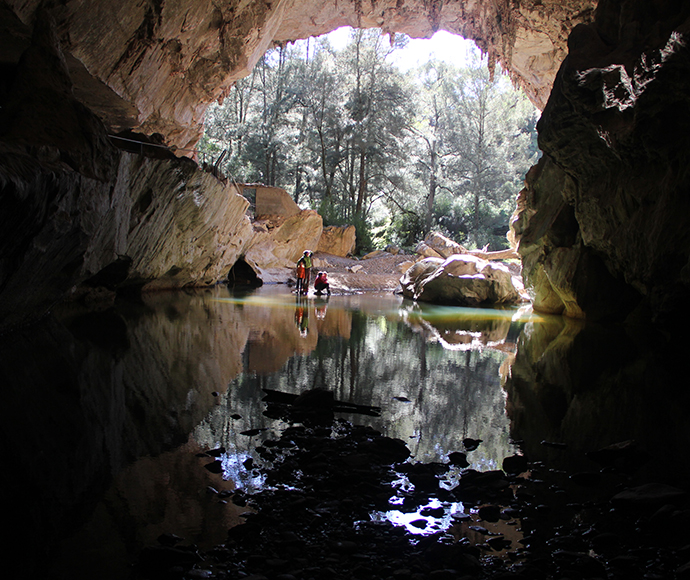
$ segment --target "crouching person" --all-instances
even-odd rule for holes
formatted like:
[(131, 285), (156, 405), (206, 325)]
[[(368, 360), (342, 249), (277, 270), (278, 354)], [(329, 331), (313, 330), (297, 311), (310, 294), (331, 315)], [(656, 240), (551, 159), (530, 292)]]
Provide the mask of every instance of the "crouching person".
[(330, 286), (327, 277), (327, 273), (324, 271), (320, 271), (315, 279), (314, 286), (316, 294), (320, 295), (324, 293), (331, 294), (330, 290)]

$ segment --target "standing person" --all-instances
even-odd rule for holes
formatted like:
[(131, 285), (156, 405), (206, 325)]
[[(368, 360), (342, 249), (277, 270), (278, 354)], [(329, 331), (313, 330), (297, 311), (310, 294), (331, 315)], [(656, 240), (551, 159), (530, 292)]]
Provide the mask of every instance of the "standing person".
[(303, 291), (301, 290), (306, 289), (305, 282), (306, 269), (304, 263), (301, 259), (297, 264), (296, 269), (296, 291), (298, 295)]
[(298, 270), (300, 266), (300, 263), (303, 264), (305, 272), (302, 289), (302, 293), (305, 294), (308, 292), (309, 287), (311, 270), (312, 266), (312, 252), (309, 250), (304, 250), (302, 257), (298, 260), (297, 264)]

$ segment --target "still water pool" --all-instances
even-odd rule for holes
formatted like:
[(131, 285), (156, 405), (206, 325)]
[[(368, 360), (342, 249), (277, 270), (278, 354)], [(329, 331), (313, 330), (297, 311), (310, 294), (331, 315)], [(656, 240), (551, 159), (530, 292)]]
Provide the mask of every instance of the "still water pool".
[[(366, 425), (406, 443), (416, 462), (447, 462), (449, 453), (466, 450), (463, 439), (482, 439), (477, 449), (466, 453), (472, 470), (500, 469), (503, 459), (519, 450), (558, 467), (577, 465), (585, 451), (633, 437), (659, 449), (659, 440), (682, 447), (688, 436), (681, 405), (666, 405), (670, 366), (662, 366), (651, 386), (644, 360), (658, 356), (617, 329), (590, 330), (579, 323), (512, 310), (468, 309), (417, 305), (392, 295), (361, 295), (298, 299), (283, 287), (268, 287), (242, 296), (221, 287), (208, 290), (155, 294), (99, 312), (62, 311), (44, 324), (0, 341), (0, 368), (6, 387), (1, 419), (5, 457), (13, 457), (14, 476), (3, 478), (3, 491), (27, 509), (10, 523), (27, 571), (34, 565), (47, 578), (125, 578), (140, 547), (154, 544), (161, 534), (174, 533), (203, 548), (225, 542), (228, 528), (241, 524), (245, 508), (218, 499), (238, 487), (251, 493), (265, 486), (257, 450), (268, 437), (276, 437), (288, 424), (266, 412), (266, 391), (296, 395), (312, 389), (328, 389), (345, 410), (334, 412), (336, 418)], [(393, 509), (370, 514), (372, 518), (410, 523)], [(219, 474), (205, 469), (207, 451), (218, 449)], [(463, 508), (451, 505), (446, 516)]]

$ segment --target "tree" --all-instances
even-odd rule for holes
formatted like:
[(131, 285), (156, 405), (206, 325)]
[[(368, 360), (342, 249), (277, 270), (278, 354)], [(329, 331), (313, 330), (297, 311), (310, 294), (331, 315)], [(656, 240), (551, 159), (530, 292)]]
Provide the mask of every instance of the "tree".
[(536, 161), (536, 154), (530, 147), (535, 114), (534, 109), (524, 95), (514, 89), (507, 78), (499, 73), (493, 78), (477, 56), (475, 62), (451, 75), (445, 73), (440, 79), (443, 104), (445, 146), (453, 151), (444, 167), (449, 184), (456, 198), (462, 200), (465, 215), (469, 218), (467, 243), (477, 246), (496, 241), (491, 227), (499, 213), (505, 226), (501, 239), (507, 230), (507, 220), (512, 210), (507, 209), (507, 201), (515, 198), (527, 169)]
[(479, 57), (461, 69), (435, 60), (416, 71), (403, 73), (389, 62), (389, 56), (405, 43), (405, 37), (395, 36), (394, 41), (374, 30), (356, 30), (344, 50), (334, 50), (326, 38), (274, 49), (266, 54), (248, 77), (237, 82), (222, 104), (209, 108), (202, 148), (216, 159), (223, 150), (228, 152), (223, 168), (237, 180), (285, 186), (301, 206), (318, 209), (326, 225), (352, 223), (356, 224), (360, 249), (367, 249), (370, 237), (379, 247), (389, 242), (410, 246), (432, 229), (439, 228), (459, 242), (471, 245), (503, 245), (513, 202), (527, 169), (537, 158), (534, 109), (501, 73), (492, 79)]

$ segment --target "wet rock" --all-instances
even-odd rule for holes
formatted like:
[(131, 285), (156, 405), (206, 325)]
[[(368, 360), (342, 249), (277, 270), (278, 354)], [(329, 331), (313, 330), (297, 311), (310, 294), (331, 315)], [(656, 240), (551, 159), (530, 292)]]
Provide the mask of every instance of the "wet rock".
[(202, 561), (202, 557), (195, 548), (180, 548), (162, 546), (158, 547), (148, 547), (143, 549), (139, 556), (137, 568), (144, 574), (157, 574), (177, 566), (190, 567), (195, 564)]
[(257, 435), (263, 431), (265, 431), (265, 429), (261, 428), (254, 428), (256, 429), (252, 429), (241, 431), (240, 434), (246, 436), (253, 436)]
[(480, 506), (477, 513), (480, 518), (489, 522), (495, 522), (499, 521), (500, 517), (501, 510), (500, 506), (492, 505), (484, 505)]
[(181, 537), (171, 533), (165, 533), (158, 536), (157, 541), (163, 546), (168, 547), (172, 547), (184, 540)]
[(465, 448), (468, 452), (476, 450), (479, 446), (482, 441), (481, 439), (466, 438), (464, 439), (463, 440), (463, 444)]
[(509, 474), (516, 474), (521, 473), (527, 470), (528, 466), (528, 461), (526, 456), (517, 454), (504, 458), (502, 463), (502, 467), (505, 472)]
[(597, 472), (581, 472), (579, 473), (575, 473), (569, 476), (570, 481), (578, 485), (585, 487), (590, 487), (598, 485), (601, 481), (601, 474)]
[(565, 577), (572, 573), (589, 578), (607, 578), (606, 569), (600, 562), (588, 555), (583, 553), (560, 550), (553, 553), (553, 558), (558, 568)]
[(222, 462), (218, 460), (216, 460), (212, 462), (204, 465), (205, 469), (206, 469), (210, 472), (215, 474), (219, 474), (222, 473)]
[(487, 543), (493, 550), (500, 551), (506, 549), (510, 547), (512, 543), (511, 541), (503, 537), (494, 537), (488, 539)]
[(548, 447), (556, 449), (565, 449), (567, 448), (567, 444), (560, 442), (542, 440), (541, 443), (542, 446)]
[(459, 452), (451, 452), (448, 457), (450, 464), (460, 468), (469, 467), (469, 462), (467, 461), (466, 454)]
[(433, 508), (428, 507), (421, 510), (420, 514), (424, 516), (428, 516), (436, 518), (440, 518), (444, 516), (446, 510), (442, 507)]
[(603, 554), (616, 549), (620, 544), (620, 537), (614, 533), (602, 533), (595, 536), (591, 539), (591, 547), (596, 553)]
[(656, 483), (650, 483), (625, 490), (615, 495), (612, 499), (612, 503), (623, 506), (657, 506), (669, 503), (672, 504), (686, 497), (686, 492), (678, 488), (666, 484)]
[(688, 562), (677, 568), (675, 572), (677, 580), (690, 580), (690, 562)]

